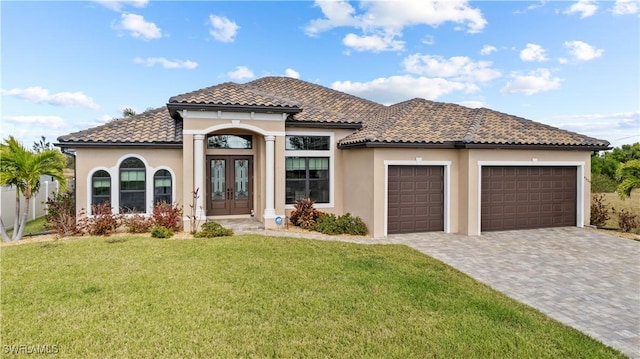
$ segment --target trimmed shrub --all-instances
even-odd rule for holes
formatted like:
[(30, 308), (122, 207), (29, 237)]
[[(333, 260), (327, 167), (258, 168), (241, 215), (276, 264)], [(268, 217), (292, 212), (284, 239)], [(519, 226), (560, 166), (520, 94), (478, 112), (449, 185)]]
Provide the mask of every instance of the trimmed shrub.
[(57, 193), (46, 201), (47, 209), (45, 216), (46, 221), (45, 226), (46, 228), (55, 232), (57, 237), (71, 236), (79, 233), (79, 230), (77, 226), (75, 208), (75, 200), (72, 192), (65, 192), (63, 193)]
[(182, 219), (183, 211), (182, 207), (177, 204), (172, 204), (164, 202), (160, 202), (154, 206), (152, 214), (153, 224), (158, 227), (164, 227), (169, 229), (175, 232), (180, 231), (182, 227)]
[(297, 200), (294, 206), (296, 208), (291, 212), (290, 217), (291, 223), (295, 225), (305, 229), (309, 229), (315, 222), (321, 213), (313, 207), (314, 202), (309, 198)]
[(154, 238), (168, 238), (172, 237), (174, 233), (171, 229), (161, 226), (154, 226), (151, 231), (151, 236)]
[(344, 233), (354, 235), (366, 235), (368, 232), (366, 225), (360, 217), (353, 217), (350, 213), (346, 213), (338, 218), (339, 226), (343, 229)]
[(345, 234), (356, 235), (366, 235), (368, 232), (367, 228), (363, 221), (358, 217), (354, 217), (349, 213), (339, 216), (332, 214), (322, 213), (316, 220), (310, 229), (324, 234), (333, 235)]
[(593, 194), (592, 197), (591, 206), (590, 223), (598, 227), (601, 227), (605, 225), (606, 221), (610, 219), (609, 209), (604, 201), (604, 195), (600, 194)]
[(82, 218), (78, 221), (78, 227), (81, 232), (91, 235), (97, 235), (108, 236), (116, 230), (122, 223), (122, 215), (113, 214), (110, 203), (108, 201), (98, 205), (92, 205), (92, 212), (93, 216), (90, 217), (86, 216)]
[(319, 232), (324, 234), (333, 235), (344, 234), (343, 230), (340, 226), (336, 215), (328, 213), (322, 213), (316, 220), (314, 224), (310, 228), (310, 230)]
[(127, 229), (127, 233), (148, 233), (151, 229), (154, 224), (152, 219), (139, 214), (137, 214), (124, 218), (123, 222)]
[(209, 238), (227, 236), (231, 236), (234, 234), (232, 230), (224, 227), (220, 224), (216, 222), (210, 221), (212, 222), (207, 222), (202, 225), (201, 230), (195, 233), (193, 237), (200, 238)]
[(618, 217), (618, 225), (620, 229), (624, 232), (638, 232), (640, 229), (640, 219), (637, 215), (623, 209), (617, 213)]

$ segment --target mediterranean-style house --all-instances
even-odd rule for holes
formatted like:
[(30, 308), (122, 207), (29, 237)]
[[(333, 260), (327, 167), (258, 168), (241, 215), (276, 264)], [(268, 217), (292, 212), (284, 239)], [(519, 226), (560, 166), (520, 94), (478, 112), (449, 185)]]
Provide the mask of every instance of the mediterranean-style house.
[[(243, 84), (229, 82), (171, 97), (166, 106), (93, 128), (59, 137), (57, 146), (76, 153), (76, 194), (78, 210), (109, 200), (115, 213), (150, 213), (155, 202), (164, 201), (178, 203), (188, 209), (194, 189), (198, 189), (197, 217), (212, 219), (256, 217), (267, 228), (273, 228), (290, 213), (296, 200), (309, 197), (321, 211), (338, 214), (349, 213), (362, 218), (373, 236), (410, 232), (439, 231), (477, 235), (484, 231), (562, 226), (582, 226), (590, 220), (590, 153), (610, 148), (608, 142), (484, 108), (472, 108), (417, 98), (387, 106), (297, 79), (284, 77), (266, 77)], [(185, 216), (186, 230), (191, 225)]]

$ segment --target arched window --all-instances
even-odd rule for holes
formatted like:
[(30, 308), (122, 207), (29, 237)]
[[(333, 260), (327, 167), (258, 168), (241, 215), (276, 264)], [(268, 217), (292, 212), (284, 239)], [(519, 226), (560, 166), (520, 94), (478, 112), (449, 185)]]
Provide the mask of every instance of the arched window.
[(170, 172), (165, 169), (156, 171), (154, 175), (154, 204), (165, 202), (171, 204), (172, 202), (172, 180)]
[(146, 207), (145, 205), (146, 201), (145, 191), (146, 187), (146, 176), (144, 163), (139, 159), (131, 157), (124, 160), (120, 166), (120, 209), (121, 213), (129, 213), (146, 212)]
[(111, 178), (108, 172), (104, 170), (97, 170), (92, 176), (91, 184), (92, 182), (92, 190), (91, 205), (98, 205), (106, 202), (110, 202), (111, 198)]

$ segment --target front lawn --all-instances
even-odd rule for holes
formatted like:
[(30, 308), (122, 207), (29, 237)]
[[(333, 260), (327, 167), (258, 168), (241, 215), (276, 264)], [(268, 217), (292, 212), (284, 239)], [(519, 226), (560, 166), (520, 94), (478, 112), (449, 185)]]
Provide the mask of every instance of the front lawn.
[(1, 247), (1, 336), (3, 348), (22, 345), (54, 347), (62, 357), (311, 357), (409, 357), (426, 358), (509, 357), (514, 358), (623, 357), (620, 353), (513, 300), (437, 261), (405, 246), (395, 245), (369, 245), (249, 235), (218, 239), (164, 240), (142, 237), (86, 238)]

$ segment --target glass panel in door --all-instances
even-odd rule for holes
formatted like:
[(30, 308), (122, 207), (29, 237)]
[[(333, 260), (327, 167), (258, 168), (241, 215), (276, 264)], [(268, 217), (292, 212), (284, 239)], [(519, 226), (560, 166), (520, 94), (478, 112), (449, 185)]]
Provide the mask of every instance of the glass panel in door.
[(246, 159), (235, 159), (235, 192), (234, 190), (236, 200), (247, 200), (249, 197), (249, 161)]
[(226, 161), (223, 159), (215, 159), (211, 161), (211, 200), (225, 200), (225, 194), (226, 188), (225, 184), (226, 172), (225, 168), (226, 166)]

